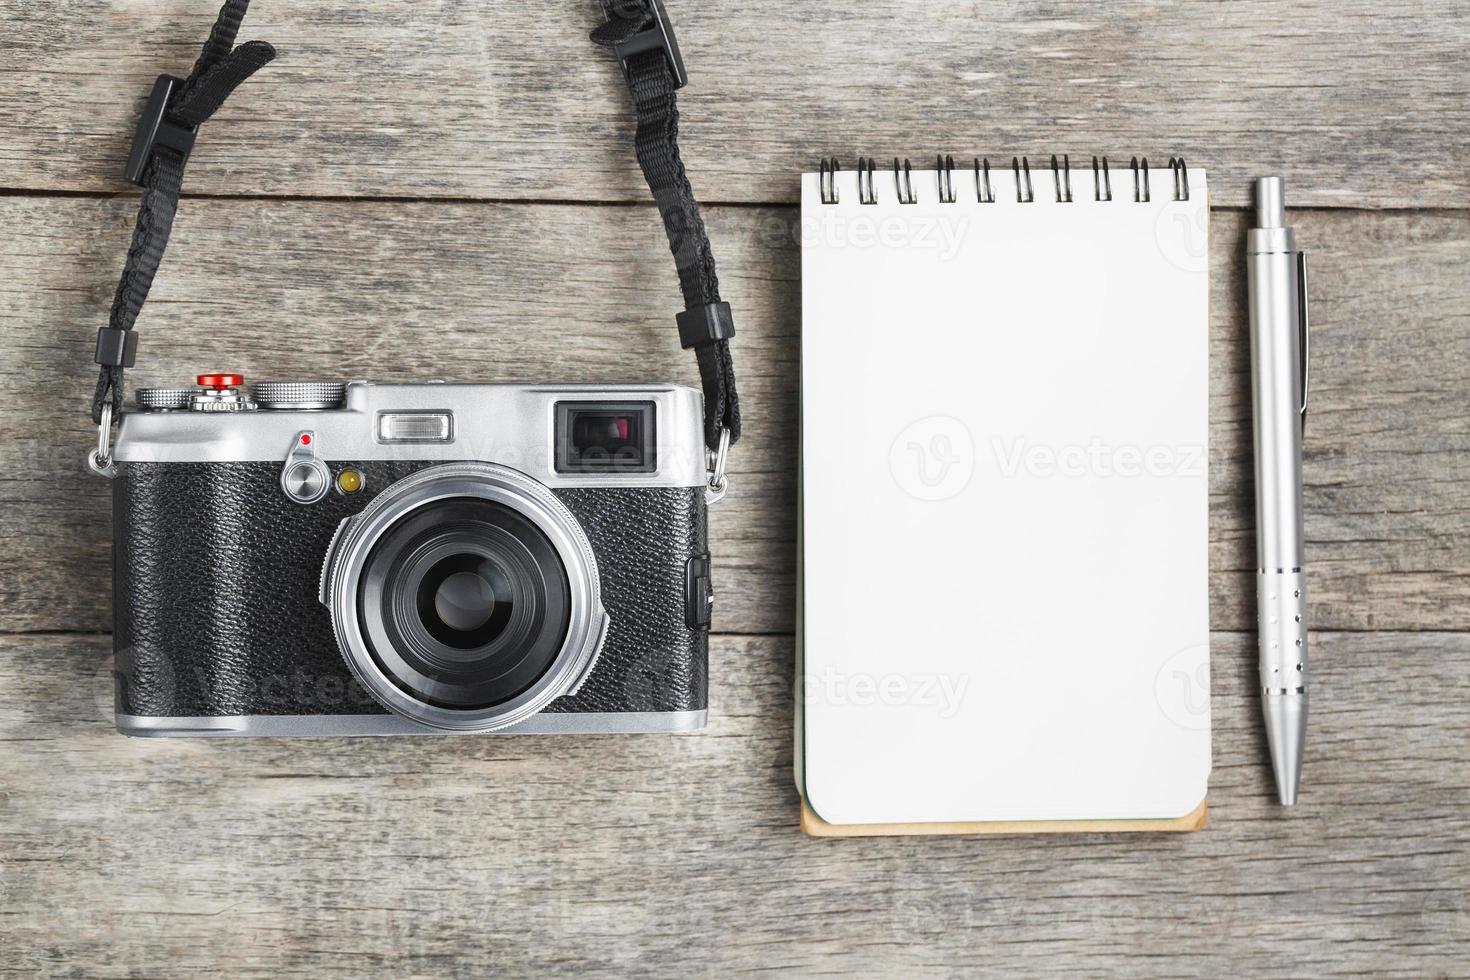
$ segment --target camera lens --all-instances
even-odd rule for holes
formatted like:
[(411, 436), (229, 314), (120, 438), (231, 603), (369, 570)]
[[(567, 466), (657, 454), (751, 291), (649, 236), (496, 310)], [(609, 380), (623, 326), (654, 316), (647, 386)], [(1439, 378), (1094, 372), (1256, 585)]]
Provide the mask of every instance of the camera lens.
[(481, 556), (465, 553), (441, 561), (432, 568), (421, 583), (418, 594), (419, 614), (430, 634), (445, 644), (462, 649), (472, 649), (492, 641), (504, 628), (514, 608), (514, 602), (504, 570)]
[(600, 602), (599, 576), (592, 547), (575, 516), (547, 486), (518, 471), (492, 463), (466, 462), (427, 466), (387, 487), (359, 514), (343, 522), (329, 550), (322, 595), (331, 612), (334, 634), (353, 675), (382, 706), (419, 724), (450, 731), (491, 731), (523, 722), (581, 684), (594, 666), (609, 622)]
[(428, 704), (459, 710), (483, 710), (513, 699), (535, 684), (551, 667), (565, 642), (569, 613), (569, 584), (565, 568), (548, 536), (516, 510), (495, 501), (470, 498), (449, 498), (421, 505), (386, 530), (366, 559), (358, 603), (370, 652), (382, 671), (404, 692)]

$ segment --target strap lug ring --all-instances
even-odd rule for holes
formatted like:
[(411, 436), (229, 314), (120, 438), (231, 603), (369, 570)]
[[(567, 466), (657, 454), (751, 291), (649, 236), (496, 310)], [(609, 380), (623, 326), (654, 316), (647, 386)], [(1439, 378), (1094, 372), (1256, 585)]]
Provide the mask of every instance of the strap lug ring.
[(113, 406), (110, 398), (102, 405), (99, 427), (98, 444), (96, 449), (89, 452), (87, 456), (87, 465), (94, 474), (110, 479), (116, 477), (116, 467), (113, 459), (111, 442), (112, 432)]
[(707, 504), (716, 504), (727, 494), (729, 483), (726, 472), (731, 436), (730, 429), (721, 426), (718, 450), (713, 452), (706, 449), (707, 462), (709, 466), (707, 484), (705, 492)]

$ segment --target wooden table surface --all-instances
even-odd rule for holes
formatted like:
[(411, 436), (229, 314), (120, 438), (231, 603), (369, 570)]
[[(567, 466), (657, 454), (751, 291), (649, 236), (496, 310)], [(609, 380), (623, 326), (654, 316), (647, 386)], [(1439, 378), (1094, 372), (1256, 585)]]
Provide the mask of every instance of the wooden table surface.
[[(711, 516), (718, 591), (710, 730), (694, 737), (138, 742), (112, 731), (108, 487), (84, 471), (92, 345), (117, 280), (138, 199), (119, 176), (134, 121), (155, 73), (186, 73), (213, 18), (212, 0), (0, 1), (0, 738), (0, 970), (19, 974), (508, 975), (542, 972), (1098, 975), (1464, 975), (1470, 966), (1470, 8), (1458, 0), (1169, 1), (871, 0), (856, 4), (670, 0), (693, 81), (682, 95), (684, 149), (740, 328), (737, 351), (748, 433), (732, 460), (732, 494)], [(931, 158), (937, 153), (1184, 156), (1210, 171), (1212, 192), (1211, 574), (1215, 739), (1211, 826), (1193, 836), (812, 840), (799, 834), (791, 762), (800, 173), (824, 155)], [(631, 155), (627, 98), (613, 61), (586, 42), (596, 2), (259, 0), (241, 36), (274, 41), (281, 57), (240, 91), (200, 136), (169, 256), (142, 319), (137, 385), (224, 367), (250, 375), (488, 380), (695, 380), (672, 326), (679, 297), (660, 227)], [(1249, 178), (1284, 172), (1302, 239), (1313, 251), (1313, 384), (1305, 485), (1314, 676), (1312, 727), (1300, 806), (1276, 807), (1254, 693), (1253, 544), (1243, 245)]]

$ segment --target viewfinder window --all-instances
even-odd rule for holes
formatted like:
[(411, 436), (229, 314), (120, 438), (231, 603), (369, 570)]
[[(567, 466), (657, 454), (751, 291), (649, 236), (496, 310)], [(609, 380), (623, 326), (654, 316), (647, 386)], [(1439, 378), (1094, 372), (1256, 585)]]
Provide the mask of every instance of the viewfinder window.
[(655, 449), (654, 406), (651, 402), (615, 403), (563, 402), (557, 404), (557, 434), (556, 467), (559, 473), (653, 473), (656, 469)]

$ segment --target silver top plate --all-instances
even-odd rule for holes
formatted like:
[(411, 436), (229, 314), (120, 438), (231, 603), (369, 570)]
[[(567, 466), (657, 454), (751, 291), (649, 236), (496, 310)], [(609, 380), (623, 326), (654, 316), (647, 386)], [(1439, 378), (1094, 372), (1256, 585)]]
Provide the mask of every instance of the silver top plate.
[[(347, 384), (343, 407), (329, 410), (280, 410), (225, 413), (179, 412), (126, 412), (118, 432), (115, 459), (128, 463), (183, 463), (259, 461), (283, 462), (301, 431), (314, 431), (318, 456), (329, 462), (477, 460), (498, 463), (518, 470), (549, 486), (704, 487), (707, 477), (703, 438), (702, 397), (697, 390), (677, 385), (374, 384), (358, 380)], [(656, 469), (651, 473), (603, 474), (558, 473), (555, 468), (556, 404), (571, 401), (625, 401), (642, 399), (654, 402)], [(453, 418), (448, 442), (385, 442), (380, 438), (379, 415), (447, 413)]]

